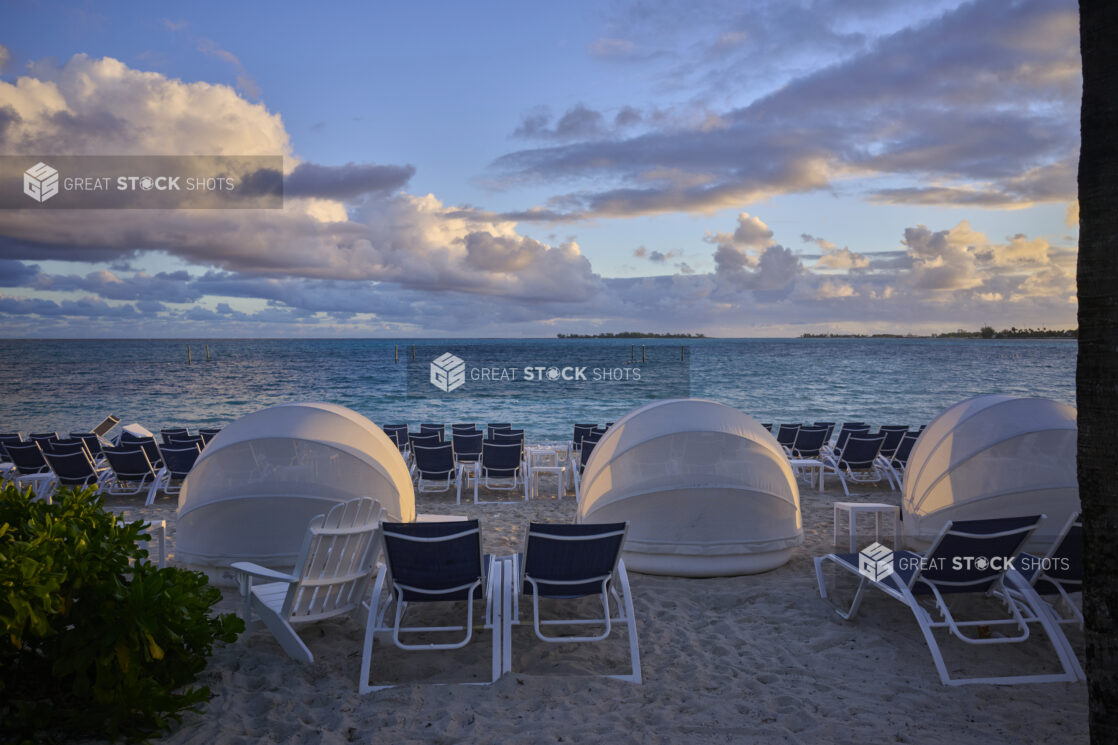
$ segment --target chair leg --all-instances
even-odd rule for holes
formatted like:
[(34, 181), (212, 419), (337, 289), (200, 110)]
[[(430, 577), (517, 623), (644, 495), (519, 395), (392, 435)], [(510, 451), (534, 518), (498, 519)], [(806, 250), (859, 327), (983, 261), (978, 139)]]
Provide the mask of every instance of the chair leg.
[(621, 676), (609, 676), (616, 679), (642, 684), (642, 677), (635, 614), (629, 582), (623, 559), (618, 560), (617, 577), (621, 590), (621, 600), (628, 632), (632, 670), (631, 675)]
[(370, 601), (362, 652), (362, 656), (358, 689), (360, 694), (365, 694), (392, 686), (374, 686), (369, 684), (372, 662), (373, 648), (375, 633), (378, 629), (384, 610), (381, 606), (381, 599), (387, 574), (387, 567), (383, 564), (378, 571)]

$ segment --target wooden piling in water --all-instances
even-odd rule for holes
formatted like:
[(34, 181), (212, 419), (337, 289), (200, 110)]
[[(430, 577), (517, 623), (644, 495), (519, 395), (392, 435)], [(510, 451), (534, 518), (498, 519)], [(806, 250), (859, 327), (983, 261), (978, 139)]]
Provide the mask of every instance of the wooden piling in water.
[(191, 351), (189, 346), (187, 346), (187, 364), (190, 365), (192, 361), (191, 356)]
[(415, 361), (416, 353), (415, 345), (413, 343), (412, 348), (412, 353), (411, 357), (412, 361)]
[(394, 345), (394, 363), (398, 365), (398, 345)]
[(645, 345), (642, 345), (642, 362), (643, 364), (646, 360), (646, 356), (645, 355), (646, 349)]
[(207, 344), (205, 348), (206, 354), (206, 361), (209, 362), (211, 361), (210, 350)]

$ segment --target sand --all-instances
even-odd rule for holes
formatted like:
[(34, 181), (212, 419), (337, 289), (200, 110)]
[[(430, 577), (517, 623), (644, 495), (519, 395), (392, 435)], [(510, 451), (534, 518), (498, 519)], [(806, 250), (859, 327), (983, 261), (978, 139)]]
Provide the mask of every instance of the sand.
[[(309, 743), (753, 743), (949, 743), (955, 745), (1088, 742), (1086, 686), (1082, 684), (943, 687), (910, 611), (881, 593), (870, 593), (856, 622), (842, 621), (818, 594), (811, 558), (832, 550), (832, 503), (842, 499), (899, 503), (900, 494), (869, 485), (847, 499), (836, 482), (824, 494), (804, 487), (801, 493), (805, 541), (785, 567), (760, 575), (712, 579), (683, 579), (631, 573), (644, 680), (640, 685), (589, 676), (588, 672), (625, 673), (628, 645), (624, 630), (594, 645), (544, 645), (524, 623), (513, 632), (514, 670), (492, 685), (431, 685), (428, 680), (479, 680), (488, 674), (490, 635), (481, 633), (463, 652), (407, 653), (377, 642), (375, 682), (403, 682), (399, 687), (362, 696), (356, 692), (365, 619), (361, 613), (303, 628), (302, 635), (316, 658), (310, 666), (290, 661), (263, 626), (257, 625), (235, 644), (218, 646), (199, 682), (216, 694), (202, 714), (187, 714), (181, 727), (158, 742), (172, 744)], [(520, 549), (528, 520), (573, 521), (575, 500), (544, 497), (526, 503), (505, 494), (502, 504), (455, 505), (451, 496), (419, 495), (418, 510), (480, 518), (485, 551), (504, 555)], [(1039, 631), (1029, 642), (989, 654), (940, 635), (952, 674), (1055, 670), (1054, 657)], [(176, 498), (161, 496), (151, 508), (126, 498), (114, 498), (109, 507), (135, 518), (167, 520), (170, 563), (174, 564)], [(854, 582), (842, 580), (836, 591), (847, 598)], [(1068, 632), (1082, 659), (1082, 634)], [(233, 590), (222, 603), (228, 610), (237, 606)]]

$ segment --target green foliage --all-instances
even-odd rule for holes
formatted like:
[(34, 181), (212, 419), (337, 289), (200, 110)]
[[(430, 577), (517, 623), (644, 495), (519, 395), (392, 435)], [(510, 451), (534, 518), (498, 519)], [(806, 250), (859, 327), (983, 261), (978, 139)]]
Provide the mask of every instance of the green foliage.
[(142, 522), (127, 523), (104, 508), (92, 489), (59, 492), (50, 506), (9, 485), (0, 494), (0, 739), (6, 742), (66, 742), (82, 736), (139, 739), (159, 734), (212, 697), (207, 687), (190, 687), (204, 667), (215, 641), (232, 642), (245, 626), (234, 614), (215, 616), (209, 611), (222, 597), (201, 573), (174, 568), (157, 569), (135, 542), (145, 536)]

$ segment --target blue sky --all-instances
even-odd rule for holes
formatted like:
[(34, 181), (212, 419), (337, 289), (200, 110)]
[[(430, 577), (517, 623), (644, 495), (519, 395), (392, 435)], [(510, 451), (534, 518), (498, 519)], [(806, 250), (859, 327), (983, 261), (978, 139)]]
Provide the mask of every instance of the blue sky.
[(764, 2), (485, 3), (190, 3), (8, 3), (0, 15), (0, 154), (283, 154), (289, 178), (307, 186), (281, 213), (0, 210), (0, 334), (8, 336), (546, 336), (569, 331), (674, 330), (737, 336), (787, 336), (809, 331), (936, 331), (983, 325), (1074, 327), (1079, 74), (1077, 8), (1068, 0), (950, 2), (776, 1)]

